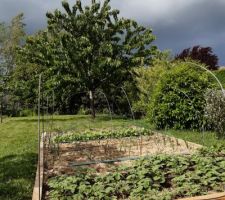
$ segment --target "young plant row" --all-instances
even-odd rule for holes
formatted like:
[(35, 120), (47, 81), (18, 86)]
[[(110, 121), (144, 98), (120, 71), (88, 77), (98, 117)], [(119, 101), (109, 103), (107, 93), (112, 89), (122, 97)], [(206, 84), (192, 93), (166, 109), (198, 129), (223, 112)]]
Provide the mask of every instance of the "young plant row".
[(55, 142), (64, 143), (68, 143), (78, 141), (83, 141), (96, 140), (103, 139), (116, 138), (131, 137), (146, 136), (153, 135), (153, 133), (151, 130), (143, 128), (135, 127), (131, 127), (133, 128), (119, 128), (111, 130), (107, 129), (95, 130), (87, 130), (83, 132), (79, 132), (57, 136), (54, 139)]
[(116, 168), (109, 173), (99, 175), (92, 170), (84, 171), (71, 176), (67, 176), (65, 175), (51, 178), (48, 182), (48, 186), (50, 189), (49, 195), (52, 200), (61, 199), (59, 200), (79, 199), (100, 200), (123, 199), (138, 199), (167, 200), (206, 194), (210, 191), (223, 191), (225, 184), (225, 152), (220, 149), (207, 149), (190, 156), (159, 155), (146, 159), (146, 158), (135, 162), (133, 166)]

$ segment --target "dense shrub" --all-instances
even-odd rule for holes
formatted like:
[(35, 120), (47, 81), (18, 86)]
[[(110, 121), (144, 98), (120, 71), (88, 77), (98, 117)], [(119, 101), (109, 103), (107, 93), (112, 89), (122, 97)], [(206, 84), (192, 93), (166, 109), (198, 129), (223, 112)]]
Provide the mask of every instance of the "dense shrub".
[(25, 110), (21, 110), (19, 116), (20, 114), (20, 118), (21, 117), (35, 116), (36, 115), (35, 111), (31, 109), (23, 109)]
[(205, 97), (206, 101), (205, 113), (206, 119), (206, 124), (207, 128), (216, 131), (219, 137), (220, 136), (225, 136), (225, 95), (225, 90), (223, 94), (222, 91), (218, 90), (210, 90), (206, 93)]
[(162, 75), (159, 82), (156, 86), (149, 108), (149, 117), (154, 124), (155, 124), (157, 128), (165, 128), (188, 129), (198, 129), (202, 127), (203, 120), (204, 114), (204, 110), (205, 102), (204, 95), (207, 89), (212, 87), (213, 85), (210, 75), (202, 70), (201, 68), (187, 62), (175, 62), (173, 67)]
[(170, 56), (169, 52), (161, 52), (157, 59), (154, 59), (152, 65), (147, 67), (140, 67), (136, 69), (135, 70), (135, 75), (136, 85), (138, 89), (138, 98), (136, 102), (134, 102), (133, 107), (134, 112), (138, 113), (136, 112), (142, 113), (143, 116), (147, 113), (147, 109), (149, 104), (149, 102), (151, 102), (152, 95), (155, 87), (160, 78), (163, 73), (171, 68), (172, 64), (170, 61)]

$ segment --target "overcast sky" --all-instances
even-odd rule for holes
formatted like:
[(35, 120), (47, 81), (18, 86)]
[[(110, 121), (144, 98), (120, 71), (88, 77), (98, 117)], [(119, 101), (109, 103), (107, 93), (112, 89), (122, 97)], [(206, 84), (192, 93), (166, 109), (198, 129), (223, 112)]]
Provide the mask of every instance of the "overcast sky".
[[(176, 54), (185, 48), (195, 45), (208, 46), (212, 47), (214, 51), (219, 57), (219, 65), (225, 65), (225, 0), (111, 0), (112, 7), (120, 10), (122, 17), (131, 18), (144, 25), (153, 29), (153, 33), (157, 36), (156, 44), (161, 50), (166, 49), (171, 49), (174, 55)], [(61, 7), (61, 0), (0, 0), (0, 21), (8, 22), (11, 18), (21, 12), (25, 14), (26, 31), (30, 34), (46, 27), (46, 20), (45, 13), (48, 11), (54, 10)], [(67, 0), (72, 4), (76, 1), (74, 0)], [(90, 3), (90, 0), (82, 0), (86, 3)]]

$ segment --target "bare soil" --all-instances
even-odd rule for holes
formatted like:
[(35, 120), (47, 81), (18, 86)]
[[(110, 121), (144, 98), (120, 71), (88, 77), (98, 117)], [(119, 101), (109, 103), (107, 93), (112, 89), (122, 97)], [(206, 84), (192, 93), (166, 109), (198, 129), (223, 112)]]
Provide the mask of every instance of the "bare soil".
[[(109, 171), (112, 167), (120, 165), (129, 165), (134, 161), (129, 161), (130, 158), (138, 156), (144, 156), (160, 154), (191, 154), (202, 146), (193, 143), (187, 142), (183, 140), (172, 137), (170, 137), (157, 133), (153, 134), (155, 135), (149, 136), (136, 137), (130, 138), (112, 139), (100, 140), (96, 140), (85, 142), (78, 142), (63, 144), (59, 144), (59, 146), (55, 146), (54, 150), (50, 149), (46, 149), (45, 154), (45, 174), (49, 177), (57, 175), (68, 174), (72, 174), (76, 172), (81, 166), (77, 167), (71, 165), (79, 165), (79, 163), (83, 167), (94, 168), (100, 173)], [(99, 161), (111, 160), (118, 158), (127, 158), (128, 161), (107, 163), (102, 163)], [(100, 162), (99, 163), (83, 165), (88, 162), (94, 162)]]

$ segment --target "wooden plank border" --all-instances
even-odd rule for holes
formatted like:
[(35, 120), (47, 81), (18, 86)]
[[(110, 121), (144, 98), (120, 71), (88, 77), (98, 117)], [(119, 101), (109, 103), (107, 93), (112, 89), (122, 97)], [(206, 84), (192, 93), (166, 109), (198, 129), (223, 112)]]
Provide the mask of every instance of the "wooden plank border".
[(201, 196), (192, 197), (179, 199), (177, 200), (225, 200), (225, 192), (219, 192), (221, 193), (217, 193)]
[[(41, 137), (40, 146), (40, 164), (41, 165), (37, 164), (37, 168), (35, 182), (33, 190), (32, 200), (41, 200), (42, 198), (43, 179), (44, 177), (44, 142), (45, 134), (43, 133)], [(39, 165), (40, 167), (40, 185), (39, 182)], [(39, 184), (40, 186), (40, 197), (39, 194)]]

